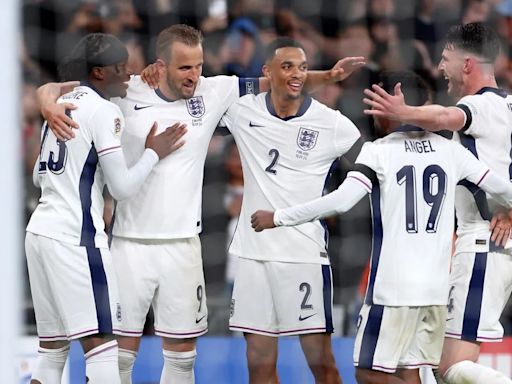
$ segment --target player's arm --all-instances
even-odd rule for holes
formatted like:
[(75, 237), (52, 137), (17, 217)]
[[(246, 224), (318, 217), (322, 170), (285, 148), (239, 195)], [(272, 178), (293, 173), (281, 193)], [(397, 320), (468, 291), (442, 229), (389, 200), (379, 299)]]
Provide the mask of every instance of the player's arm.
[(39, 155), (38, 158), (37, 158), (33, 168), (32, 180), (35, 187), (40, 188), (39, 171)]
[(72, 110), (77, 108), (73, 103), (65, 103), (57, 104), (56, 101), (61, 95), (68, 92), (75, 87), (79, 85), (79, 82), (75, 81), (70, 82), (58, 83), (48, 83), (39, 87), (37, 91), (37, 99), (39, 106), (42, 115), (48, 123), (50, 128), (60, 140), (68, 140), (74, 138), (73, 128), (78, 129), (79, 125), (66, 114), (66, 110)]
[[(349, 77), (352, 73), (366, 64), (365, 58), (361, 56), (356, 57), (348, 57), (341, 59), (329, 70), (309, 70), (305, 86), (305, 90), (308, 92), (312, 92), (322, 86), (332, 83), (342, 81)], [(270, 83), (268, 79), (264, 77), (259, 77), (259, 88), (260, 92), (265, 92), (270, 90)]]
[(256, 232), (271, 228), (278, 226), (293, 226), (346, 212), (356, 204), (367, 194), (371, 192), (371, 181), (363, 174), (359, 172), (350, 172), (344, 182), (334, 191), (326, 195), (306, 203), (297, 205), (283, 209), (276, 210), (275, 212), (267, 211), (257, 211), (251, 217), (251, 223)]
[(115, 200), (122, 200), (132, 195), (137, 192), (159, 160), (169, 155), (181, 147), (184, 143), (181, 139), (186, 132), (185, 124), (176, 123), (158, 135), (154, 135), (158, 126), (154, 123), (146, 139), (146, 148), (142, 156), (129, 170), (126, 165), (125, 159), (121, 150), (114, 151), (110, 151), (104, 155), (99, 154), (99, 160), (105, 175), (106, 183), (111, 194)]
[(423, 128), (430, 131), (448, 130), (453, 131), (458, 131), (470, 123), (468, 116), (469, 110), (466, 111), (462, 106), (450, 107), (446, 107), (439, 105), (410, 106), (405, 103), (404, 96), (401, 90), (401, 83), (396, 83), (394, 90), (394, 96), (388, 93), (378, 85), (374, 84), (371, 89), (365, 89), (364, 93), (366, 96), (362, 101), (371, 108), (363, 110), (365, 114), (369, 115), (382, 117)]

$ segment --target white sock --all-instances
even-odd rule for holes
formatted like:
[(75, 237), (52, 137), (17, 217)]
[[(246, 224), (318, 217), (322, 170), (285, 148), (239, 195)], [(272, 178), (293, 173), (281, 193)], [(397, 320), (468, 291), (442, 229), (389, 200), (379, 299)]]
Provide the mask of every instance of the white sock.
[(39, 347), (35, 367), (32, 374), (32, 380), (36, 380), (44, 384), (60, 384), (61, 382), (64, 367), (69, 351), (69, 345), (56, 349), (48, 349)]
[(483, 384), (481, 383), (490, 384), (512, 384), (512, 380), (501, 373), (490, 368), (478, 364), (471, 361), (465, 360), (452, 365), (446, 372), (443, 379), (449, 384)]
[(194, 369), (193, 371), (196, 355), (196, 350), (184, 352), (178, 352), (163, 350), (164, 361), (164, 365), (160, 381), (160, 384), (195, 384)]
[(85, 354), (86, 364), (86, 375), (88, 379), (87, 384), (120, 384), (119, 368), (118, 363), (118, 350), (117, 341), (112, 340), (94, 348)]
[(119, 348), (119, 369), (121, 384), (132, 384), (132, 373), (135, 360), (136, 360), (137, 352), (131, 350)]

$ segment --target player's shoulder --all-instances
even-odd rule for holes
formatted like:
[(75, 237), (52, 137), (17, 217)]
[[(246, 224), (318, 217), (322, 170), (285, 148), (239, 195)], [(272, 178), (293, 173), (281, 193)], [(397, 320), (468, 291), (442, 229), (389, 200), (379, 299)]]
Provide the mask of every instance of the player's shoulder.
[(321, 115), (326, 114), (330, 116), (335, 116), (342, 115), (342, 113), (338, 110), (333, 109), (312, 97), (308, 96), (306, 96), (310, 98), (311, 102), (309, 109), (311, 112), (320, 114)]
[(86, 117), (90, 117), (99, 113), (120, 113), (119, 108), (112, 102), (104, 98), (95, 90), (87, 86), (82, 85), (75, 88), (70, 92), (63, 95), (56, 101), (59, 103), (69, 102), (77, 106), (78, 108), (74, 110), (73, 115), (81, 115)]
[(459, 100), (457, 104), (482, 105), (492, 105), (500, 101), (511, 101), (512, 97), (508, 92), (502, 89), (490, 87), (484, 87), (474, 94), (464, 96)]
[(237, 85), (239, 79), (237, 76), (219, 75), (209, 76), (207, 77), (201, 76), (198, 83), (197, 90), (202, 92), (211, 90), (218, 91), (216, 90), (222, 91), (222, 88), (232, 86), (236, 83)]

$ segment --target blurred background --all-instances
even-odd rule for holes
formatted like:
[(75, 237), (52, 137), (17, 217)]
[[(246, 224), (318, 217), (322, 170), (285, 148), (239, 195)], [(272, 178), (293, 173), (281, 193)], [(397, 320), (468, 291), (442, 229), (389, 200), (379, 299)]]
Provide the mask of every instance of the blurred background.
[[(512, 88), (512, 0), (198, 0), (22, 0), (22, 54), (23, 88), (22, 92), (23, 110), (22, 126), (25, 166), (25, 215), (27, 221), (38, 200), (39, 192), (32, 184), (31, 178), (33, 166), (39, 150), (41, 119), (35, 97), (36, 87), (49, 81), (56, 81), (56, 65), (86, 33), (105, 32), (118, 36), (129, 48), (131, 69), (137, 73), (154, 60), (154, 42), (159, 31), (175, 23), (185, 23), (200, 29), (204, 35), (204, 75), (233, 74), (243, 77), (258, 77), (261, 72), (263, 47), (277, 36), (291, 36), (303, 44), (311, 69), (329, 69), (338, 59), (348, 56), (366, 56), (368, 65), (342, 83), (326, 86), (313, 95), (318, 100), (348, 116), (359, 128), (365, 140), (374, 140), (374, 129), (371, 119), (363, 115), (362, 90), (377, 80), (378, 71), (409, 69), (423, 76), (433, 88), (433, 101), (443, 104), (453, 103), (447, 99), (445, 82), (437, 70), (444, 35), (448, 27), (454, 24), (481, 21), (492, 24), (502, 39), (503, 49), (496, 66), (498, 84), (509, 92)], [(229, 303), (236, 261), (228, 258), (226, 250), (238, 218), (243, 190), (243, 180), (237, 148), (230, 137), (214, 136), (206, 163), (204, 187), (202, 244), (209, 312), (209, 336), (228, 335)], [(352, 336), (355, 332), (355, 322), (365, 287), (365, 272), (370, 254), (371, 230), (369, 202), (365, 199), (347, 214), (327, 221), (330, 234), (329, 251), (333, 267), (334, 297), (338, 336)], [(35, 335), (35, 323), (29, 289), (26, 281), (24, 292), (24, 335)], [(333, 166), (328, 190), (336, 189), (351, 165), (342, 159)], [(505, 311), (503, 321), (508, 335), (512, 333), (510, 308)], [(105, 221), (111, 221), (112, 203), (106, 205)], [(148, 321), (147, 334), (151, 334), (152, 321)]]

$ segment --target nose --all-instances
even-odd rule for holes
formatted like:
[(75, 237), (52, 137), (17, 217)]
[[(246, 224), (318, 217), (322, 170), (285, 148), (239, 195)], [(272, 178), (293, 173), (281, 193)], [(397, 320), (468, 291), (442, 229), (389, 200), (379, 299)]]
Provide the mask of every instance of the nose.
[(442, 71), (444, 68), (444, 63), (443, 59), (441, 59), (438, 65), (437, 69), (440, 71)]
[(190, 79), (195, 82), (197, 82), (201, 74), (201, 70), (197, 68), (192, 68), (190, 74)]

